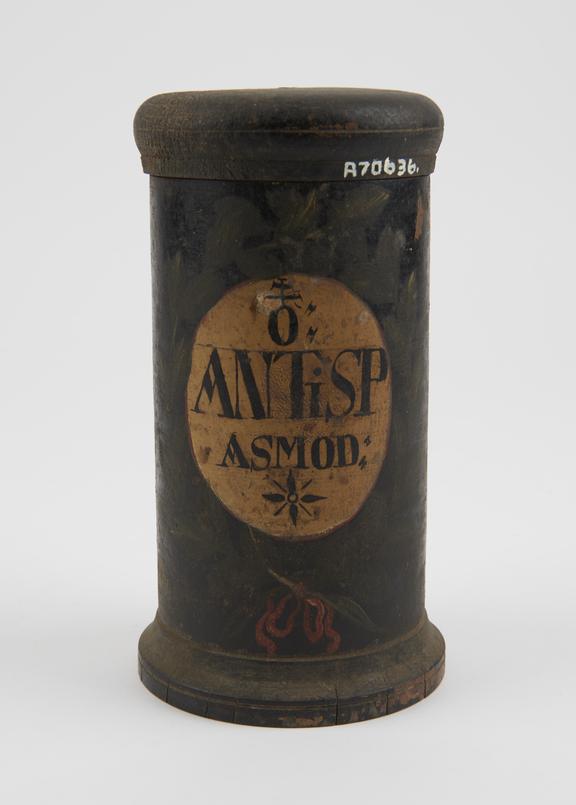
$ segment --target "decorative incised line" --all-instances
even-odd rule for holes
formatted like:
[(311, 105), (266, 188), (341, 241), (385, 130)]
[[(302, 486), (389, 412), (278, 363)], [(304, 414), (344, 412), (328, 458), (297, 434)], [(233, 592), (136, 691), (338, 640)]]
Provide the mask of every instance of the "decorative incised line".
[(262, 495), (263, 498), (272, 503), (277, 504), (281, 504), (278, 509), (274, 512), (274, 516), (278, 516), (286, 509), (294, 526), (296, 526), (298, 521), (299, 509), (305, 512), (308, 516), (312, 517), (313, 513), (304, 505), (327, 499), (326, 496), (322, 496), (309, 493), (302, 495), (302, 492), (312, 483), (312, 479), (303, 483), (298, 492), (295, 478), (290, 468), (286, 481), (286, 488), (275, 480), (271, 478), (272, 483), (281, 490), (282, 494), (278, 493), (267, 493)]

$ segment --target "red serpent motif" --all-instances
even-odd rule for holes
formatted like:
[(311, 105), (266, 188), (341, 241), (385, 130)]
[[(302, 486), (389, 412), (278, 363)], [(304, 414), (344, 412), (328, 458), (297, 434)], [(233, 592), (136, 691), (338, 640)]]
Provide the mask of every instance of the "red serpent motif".
[(341, 641), (341, 636), (333, 627), (334, 610), (330, 607), (328, 607), (326, 613), (324, 624), (324, 632), (329, 641), (326, 651), (329, 654), (335, 653), (339, 649)]
[(265, 648), (268, 656), (273, 656), (276, 652), (276, 643), (266, 635), (265, 631), (268, 619), (274, 609), (274, 602), (271, 594), (268, 598), (266, 611), (257, 622), (255, 634), (257, 643), (264, 648)]
[[(317, 643), (324, 635), (324, 626), (325, 608), (323, 603), (318, 598), (307, 598), (305, 601), (305, 606), (303, 624), (305, 633), (308, 640), (311, 644)], [(312, 611), (313, 607), (316, 611), (316, 615), (314, 623), (312, 621)]]
[[(258, 645), (265, 649), (267, 656), (272, 657), (277, 654), (278, 644), (273, 638), (281, 640), (293, 632), (298, 614), (303, 610), (302, 625), (304, 633), (309, 643), (313, 646), (326, 637), (327, 643), (325, 648), (326, 654), (332, 654), (339, 650), (342, 636), (333, 628), (334, 608), (316, 596), (308, 596), (304, 598), (292, 592), (282, 594), (279, 599), (275, 601), (275, 593), (269, 593), (266, 610), (256, 623), (255, 638)], [(280, 626), (278, 622), (288, 610), (284, 626)], [(304, 590), (297, 590), (299, 594)]]

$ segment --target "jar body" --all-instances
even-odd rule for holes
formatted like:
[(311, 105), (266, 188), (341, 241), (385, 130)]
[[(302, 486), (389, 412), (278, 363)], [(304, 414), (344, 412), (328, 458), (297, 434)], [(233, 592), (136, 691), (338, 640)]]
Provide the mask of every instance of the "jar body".
[(426, 619), (424, 600), (427, 405), (429, 178), (321, 182), (213, 181), (151, 177), (154, 306), (154, 356), (160, 609), (139, 646), (143, 679), (149, 688), (181, 707), (228, 720), (287, 726), (337, 723), (385, 714), (425, 697), (441, 679), (444, 650), (442, 638)]

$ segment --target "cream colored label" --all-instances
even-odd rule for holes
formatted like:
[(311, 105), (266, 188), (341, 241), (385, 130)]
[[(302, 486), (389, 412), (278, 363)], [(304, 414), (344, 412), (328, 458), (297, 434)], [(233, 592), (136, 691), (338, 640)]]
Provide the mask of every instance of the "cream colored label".
[(288, 540), (305, 540), (324, 536), (352, 518), (362, 506), (376, 481), (387, 449), (391, 412), (391, 377), (388, 354), (378, 322), (366, 304), (337, 280), (292, 273), (279, 278), (244, 282), (225, 294), (202, 319), (194, 340), (187, 394), (188, 420), (193, 451), (201, 472), (223, 505), (240, 520), (272, 536)]

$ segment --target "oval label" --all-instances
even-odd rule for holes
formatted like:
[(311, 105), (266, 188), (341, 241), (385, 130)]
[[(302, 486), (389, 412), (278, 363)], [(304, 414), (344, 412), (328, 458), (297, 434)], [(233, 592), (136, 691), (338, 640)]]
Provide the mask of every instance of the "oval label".
[(265, 533), (286, 540), (304, 540), (322, 537), (351, 519), (362, 506), (375, 483), (386, 453), (391, 420), (391, 377), (388, 354), (378, 322), (368, 306), (339, 281), (300, 274), (291, 274), (272, 279), (243, 282), (225, 294), (201, 320), (194, 339), (187, 393), (188, 421), (193, 452), (201, 472), (223, 505), (239, 519)]

